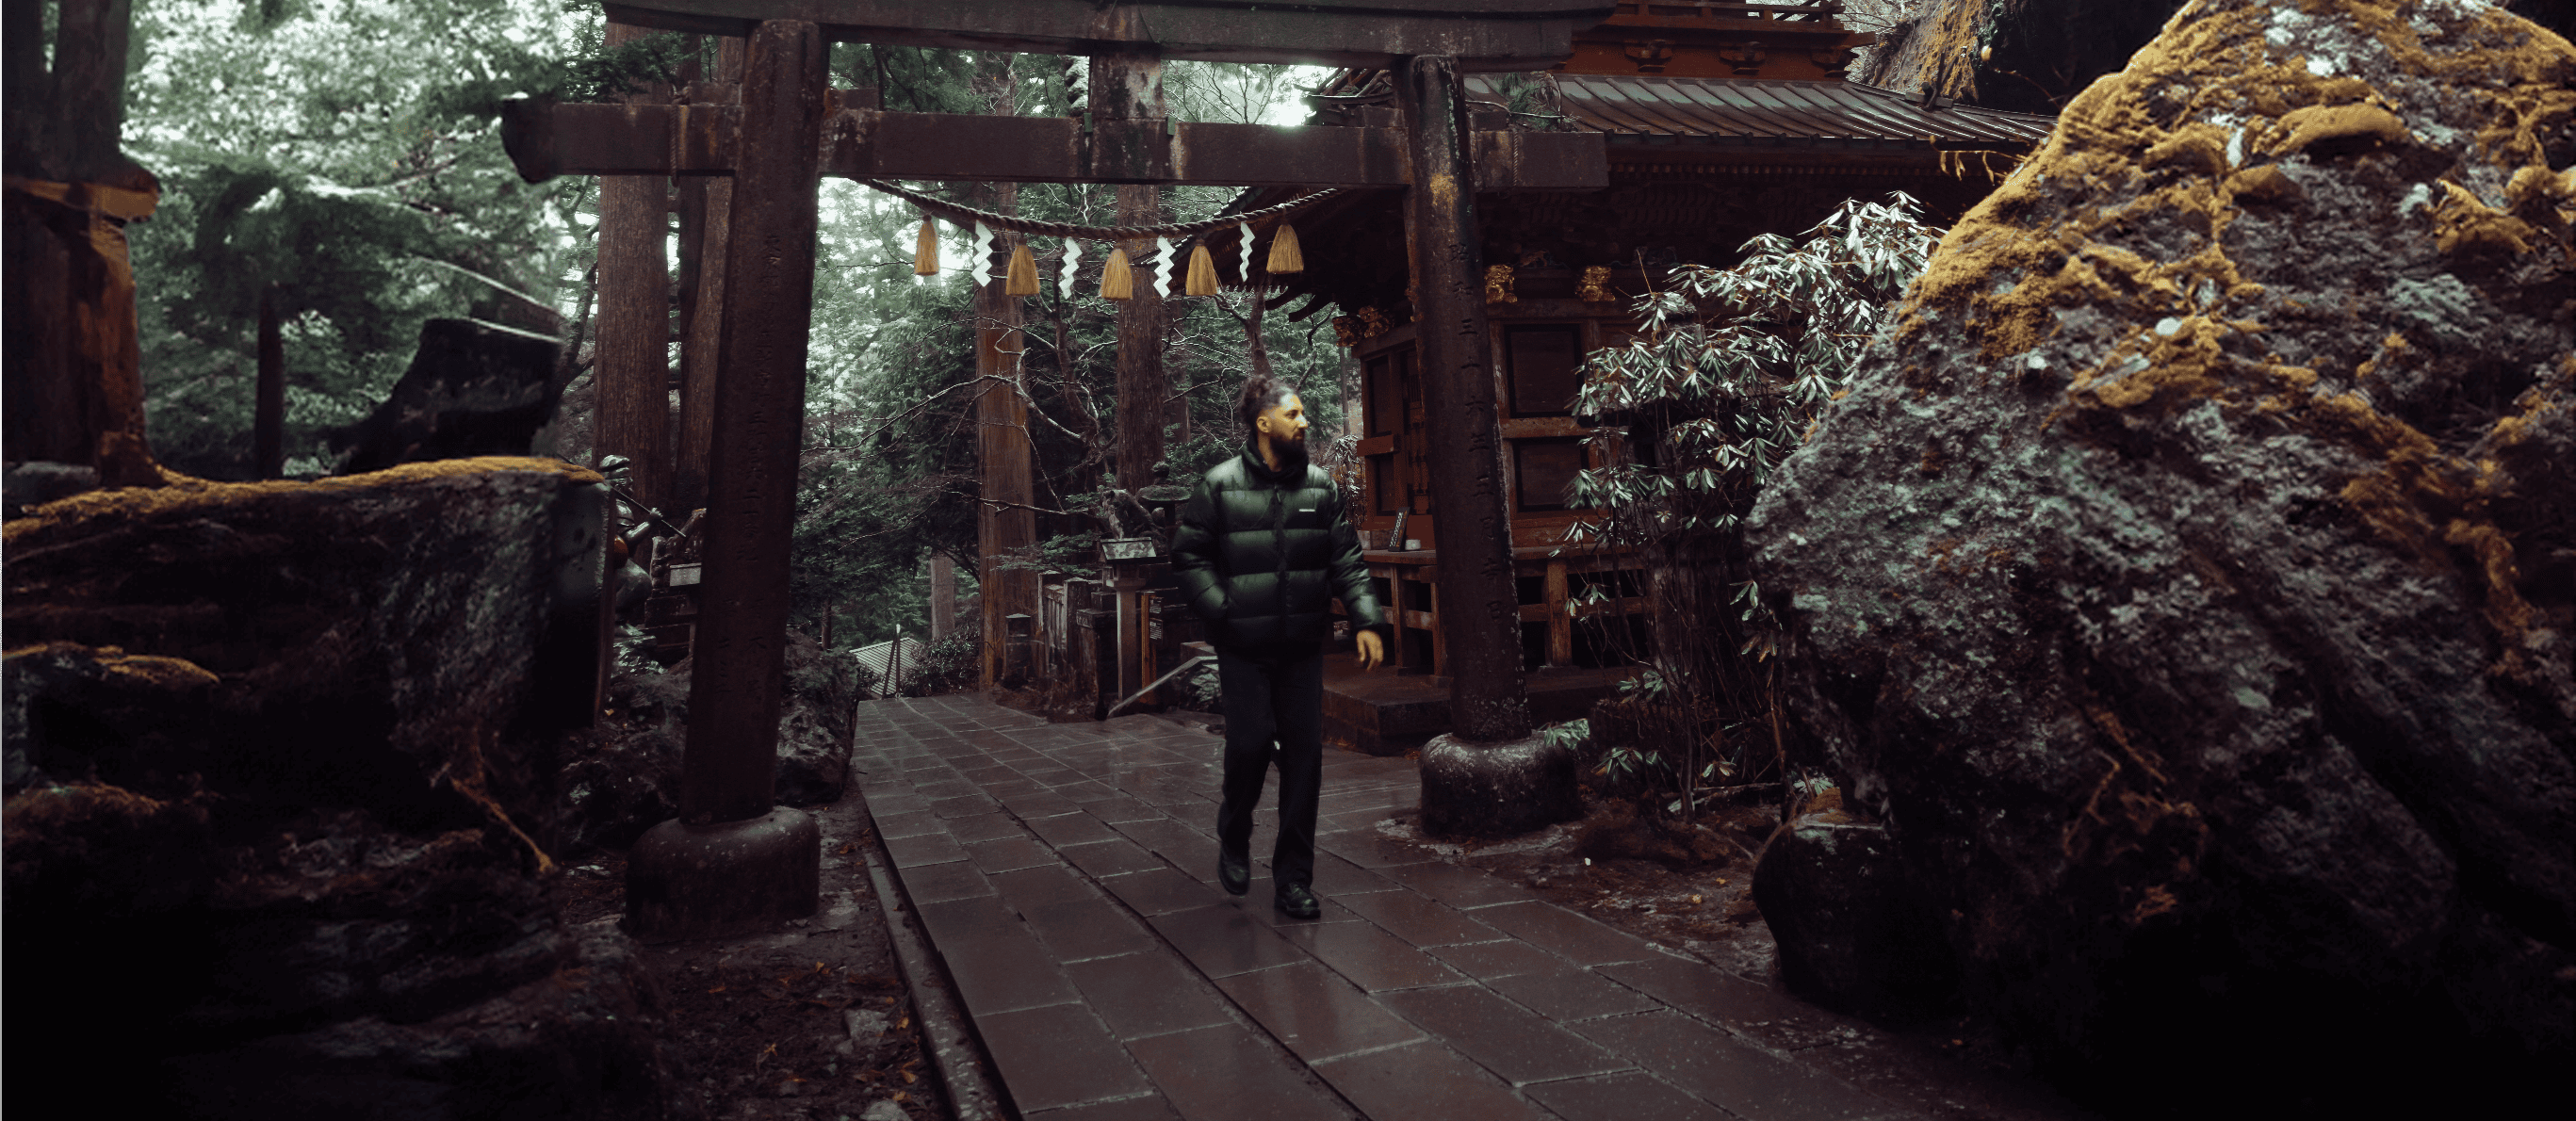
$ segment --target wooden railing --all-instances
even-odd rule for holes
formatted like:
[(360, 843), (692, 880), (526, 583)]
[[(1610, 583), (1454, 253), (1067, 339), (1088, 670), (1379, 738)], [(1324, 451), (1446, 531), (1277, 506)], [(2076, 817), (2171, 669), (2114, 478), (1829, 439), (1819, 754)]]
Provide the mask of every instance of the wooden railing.
[[(1595, 603), (1578, 603), (1569, 611), (1572, 577), (1581, 574), (1642, 571), (1643, 565), (1632, 551), (1522, 546), (1512, 551), (1515, 578), (1540, 577), (1541, 599), (1519, 605), (1519, 619), (1525, 623), (1543, 622), (1549, 627), (1544, 667), (1574, 666), (1573, 629), (1576, 619), (1613, 615), (1638, 615), (1647, 612), (1650, 600), (1643, 596), (1619, 597)], [(1393, 633), (1387, 660), (1400, 671), (1436, 672), (1443, 655), (1437, 598), (1437, 550), (1371, 550), (1363, 553), (1372, 577), (1386, 581), (1389, 594), (1386, 606)], [(1428, 633), (1432, 652), (1427, 660), (1416, 653), (1406, 634), (1417, 631)]]

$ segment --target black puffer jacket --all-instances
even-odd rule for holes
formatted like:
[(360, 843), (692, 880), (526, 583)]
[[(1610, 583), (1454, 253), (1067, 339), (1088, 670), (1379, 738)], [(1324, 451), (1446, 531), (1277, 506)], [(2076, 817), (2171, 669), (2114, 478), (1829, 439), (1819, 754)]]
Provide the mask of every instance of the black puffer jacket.
[(1317, 645), (1331, 633), (1330, 599), (1338, 594), (1356, 626), (1383, 627), (1385, 615), (1374, 597), (1355, 530), (1347, 518), (1342, 497), (1324, 471), (1308, 465), (1301, 479), (1282, 478), (1249, 450), (1209, 470), (1181, 511), (1171, 553), (1182, 595), (1195, 614), (1208, 621), (1214, 644), (1253, 655), (1291, 654)]

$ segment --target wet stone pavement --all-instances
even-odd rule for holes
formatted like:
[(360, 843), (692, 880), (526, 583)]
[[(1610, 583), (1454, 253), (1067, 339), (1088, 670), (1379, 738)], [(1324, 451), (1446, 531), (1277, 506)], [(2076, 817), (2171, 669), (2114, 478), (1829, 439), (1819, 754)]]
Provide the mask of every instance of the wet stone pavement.
[(1852, 1023), (1543, 901), (1516, 886), (1379, 833), (1376, 824), (1419, 800), (1414, 762), (1326, 750), (1314, 889), (1324, 902), (1320, 920), (1291, 920), (1273, 910), (1265, 858), (1275, 832), (1275, 771), (1257, 821), (1251, 893), (1233, 898), (1214, 883), (1220, 740), (1196, 728), (1144, 715), (1091, 724), (1051, 724), (967, 694), (862, 704), (856, 753), (865, 799), (899, 878), (1016, 1108), (1025, 1119), (1473, 1118), (1626, 1121), (1738, 1117), (1758, 1121), (1821, 1121), (1958, 1115), (1905, 1079), (1855, 1063), (1838, 1043), (1855, 1035)]

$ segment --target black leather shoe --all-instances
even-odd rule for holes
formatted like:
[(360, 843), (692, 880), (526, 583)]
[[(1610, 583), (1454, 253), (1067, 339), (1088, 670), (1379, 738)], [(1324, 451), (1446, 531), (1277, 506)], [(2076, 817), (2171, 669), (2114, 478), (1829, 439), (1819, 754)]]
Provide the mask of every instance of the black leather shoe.
[(1228, 893), (1239, 896), (1247, 893), (1250, 880), (1250, 870), (1248, 858), (1230, 857), (1220, 852), (1218, 868), (1221, 885)]
[(1320, 903), (1305, 884), (1290, 884), (1278, 888), (1273, 902), (1277, 909), (1290, 917), (1300, 919), (1314, 919), (1320, 917)]

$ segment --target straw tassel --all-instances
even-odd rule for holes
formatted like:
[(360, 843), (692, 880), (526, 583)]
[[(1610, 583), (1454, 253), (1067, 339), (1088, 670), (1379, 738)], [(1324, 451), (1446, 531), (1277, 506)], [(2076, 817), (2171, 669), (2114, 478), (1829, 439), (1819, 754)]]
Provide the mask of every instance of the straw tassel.
[(1292, 226), (1283, 221), (1277, 225), (1266, 270), (1273, 274), (1298, 273), (1304, 271), (1301, 249), (1296, 233)]
[(939, 268), (939, 258), (938, 241), (931, 218), (925, 217), (917, 237), (916, 250), (913, 266), (914, 273), (919, 276), (937, 275)]
[(1015, 248), (1009, 263), (1006, 276), (1005, 295), (1014, 297), (1033, 296), (1039, 293), (1040, 287), (1031, 249), (1023, 242)]
[(1189, 263), (1185, 289), (1185, 295), (1196, 297), (1217, 295), (1218, 281), (1211, 251), (1205, 244), (1199, 244), (1193, 249)]
[(1133, 281), (1127, 256), (1122, 248), (1115, 248), (1103, 266), (1100, 294), (1104, 300), (1125, 301), (1133, 298)]

